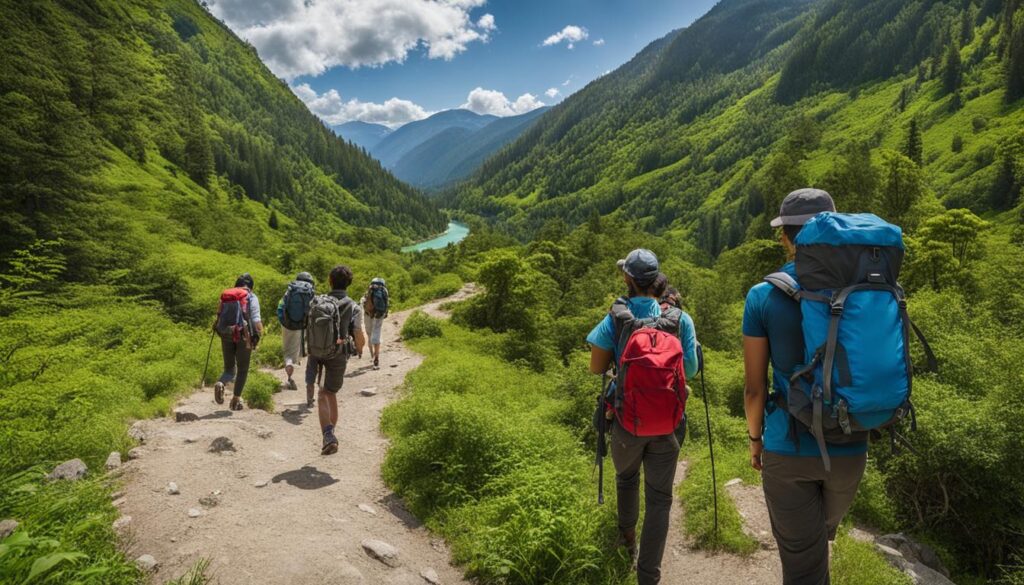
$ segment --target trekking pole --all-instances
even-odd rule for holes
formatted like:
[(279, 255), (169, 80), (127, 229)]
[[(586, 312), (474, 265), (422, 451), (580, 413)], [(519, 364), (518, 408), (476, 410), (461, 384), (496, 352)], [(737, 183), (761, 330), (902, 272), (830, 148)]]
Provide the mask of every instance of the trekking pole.
[(701, 390), (706, 413), (706, 428), (708, 437), (709, 451), (711, 464), (713, 491), (714, 515), (714, 531), (717, 536), (718, 532), (718, 508), (717, 483), (710, 416), (709, 398), (706, 389), (704, 373), (704, 357), (701, 344), (697, 344), (696, 348), (698, 360), (698, 364), (701, 380)]
[(597, 437), (596, 460), (598, 468), (598, 504), (602, 506), (604, 502), (603, 485), (603, 463), (605, 452), (606, 440), (605, 436), (607, 423), (607, 419), (602, 408), (606, 389), (606, 374), (602, 372), (600, 392), (598, 399), (597, 416)]
[(209, 361), (211, 356), (212, 348), (214, 337), (216, 332), (212, 330), (205, 363), (200, 385), (200, 389), (205, 388), (205, 380), (208, 370)]

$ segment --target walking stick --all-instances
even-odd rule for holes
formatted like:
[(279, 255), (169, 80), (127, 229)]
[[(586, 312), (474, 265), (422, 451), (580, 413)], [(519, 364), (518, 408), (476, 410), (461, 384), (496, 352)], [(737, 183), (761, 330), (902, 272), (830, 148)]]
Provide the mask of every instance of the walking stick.
[(714, 513), (714, 531), (717, 536), (718, 532), (718, 509), (717, 482), (710, 417), (709, 399), (706, 388), (704, 374), (704, 359), (702, 347), (699, 343), (696, 348), (698, 360), (698, 364), (701, 380), (701, 385), (702, 395), (706, 413), (706, 423), (712, 474)]
[(598, 398), (598, 405), (595, 413), (597, 426), (596, 462), (598, 467), (598, 504), (603, 505), (604, 501), (603, 484), (603, 463), (606, 452), (606, 439), (607, 419), (603, 407), (605, 399), (606, 385), (606, 381), (607, 375), (603, 373), (601, 380), (601, 389)]
[(202, 377), (200, 385), (200, 389), (205, 388), (205, 379), (207, 374), (209, 362), (211, 355), (213, 342), (216, 331), (212, 331), (205, 363)]

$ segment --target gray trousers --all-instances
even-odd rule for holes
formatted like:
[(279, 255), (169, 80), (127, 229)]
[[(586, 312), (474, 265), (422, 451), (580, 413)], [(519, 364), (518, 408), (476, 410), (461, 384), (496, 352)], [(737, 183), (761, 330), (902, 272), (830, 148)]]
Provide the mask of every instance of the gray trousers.
[(639, 519), (639, 483), (641, 465), (644, 471), (645, 519), (639, 541), (639, 552), (637, 562), (638, 585), (656, 585), (661, 579), (661, 565), (666, 541), (673, 498), (673, 487), (680, 446), (674, 434), (650, 437), (636, 437), (613, 423), (611, 435), (611, 455), (616, 471), (617, 498), (619, 530), (624, 532), (636, 527)]
[(826, 472), (820, 457), (788, 456), (765, 452), (763, 456), (762, 483), (774, 535), (777, 542), (783, 570), (783, 585), (828, 585), (830, 581), (828, 541), (834, 539), (839, 524), (851, 505), (864, 472), (866, 463), (866, 454), (831, 458), (832, 472)]
[(221, 338), (224, 369), (219, 381), (226, 384), (234, 380), (233, 396), (241, 396), (246, 382), (251, 360), (251, 350), (245, 341), (234, 342), (230, 339)]

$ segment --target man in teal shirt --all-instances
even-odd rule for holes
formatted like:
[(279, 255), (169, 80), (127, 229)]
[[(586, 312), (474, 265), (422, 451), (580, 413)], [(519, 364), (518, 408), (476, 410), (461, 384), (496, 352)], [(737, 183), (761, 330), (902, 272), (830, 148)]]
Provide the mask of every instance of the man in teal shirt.
[[(851, 504), (865, 468), (867, 442), (826, 446), (833, 463), (831, 472), (825, 471), (817, 443), (808, 430), (792, 420), (789, 414), (768, 400), (767, 373), (769, 361), (772, 367), (772, 388), (774, 392), (786, 393), (790, 376), (805, 359), (800, 306), (772, 284), (765, 282), (754, 286), (747, 295), (743, 319), (745, 378), (745, 406), (752, 467), (762, 472), (762, 482), (774, 534), (783, 566), (783, 585), (827, 585), (829, 581), (828, 541), (834, 539), (837, 527)], [(782, 227), (781, 242), (789, 255), (789, 262), (780, 269), (796, 279), (794, 241), (805, 223), (820, 212), (836, 211), (829, 193), (814, 189), (803, 189), (789, 194), (782, 203), (779, 217), (772, 221), (772, 227)]]

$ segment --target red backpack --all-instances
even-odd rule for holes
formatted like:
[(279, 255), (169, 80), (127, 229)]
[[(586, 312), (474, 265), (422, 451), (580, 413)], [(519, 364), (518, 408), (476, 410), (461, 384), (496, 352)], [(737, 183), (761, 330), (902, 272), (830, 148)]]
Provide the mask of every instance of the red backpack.
[(221, 337), (226, 339), (230, 337), (232, 341), (237, 342), (250, 339), (249, 289), (243, 288), (231, 288), (223, 291), (220, 298), (216, 328)]
[(617, 367), (615, 392), (612, 405), (620, 427), (636, 436), (654, 436), (672, 434), (682, 419), (687, 398), (686, 383), (682, 346), (678, 337), (680, 313), (678, 309), (667, 311), (657, 318), (636, 319), (629, 309), (627, 298), (620, 298), (612, 306), (611, 313), (621, 353)]

